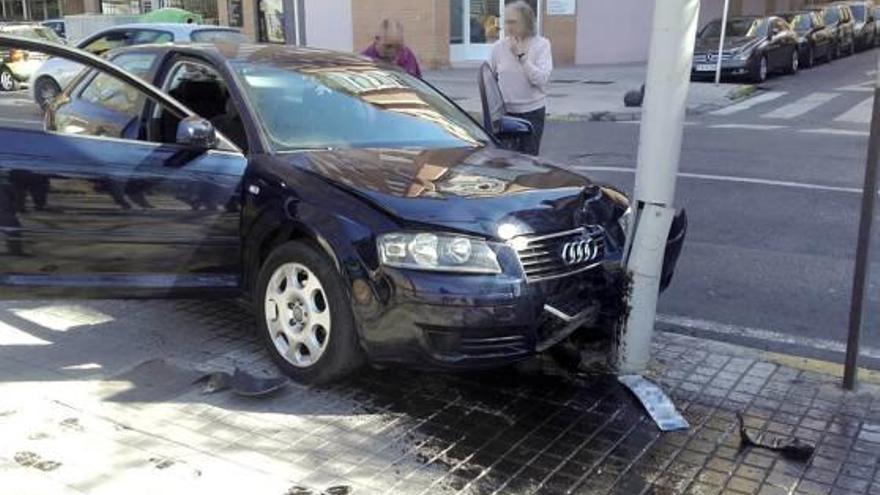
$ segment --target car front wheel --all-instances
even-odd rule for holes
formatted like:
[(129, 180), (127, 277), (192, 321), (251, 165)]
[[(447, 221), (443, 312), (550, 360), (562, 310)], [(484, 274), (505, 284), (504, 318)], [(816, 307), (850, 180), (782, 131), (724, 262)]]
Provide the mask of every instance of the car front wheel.
[(326, 256), (311, 245), (300, 242), (289, 242), (275, 249), (264, 263), (259, 276), (255, 298), (255, 305), (262, 337), (270, 355), (282, 371), (296, 381), (306, 384), (321, 384), (340, 379), (360, 366), (363, 361), (352, 310), (342, 279)]
[(758, 63), (753, 67), (752, 72), (751, 78), (753, 82), (760, 83), (764, 83), (767, 79), (769, 70), (767, 57), (765, 55), (760, 58)]
[(811, 44), (807, 49), (807, 53), (805, 57), (805, 65), (808, 69), (814, 67), (815, 63), (815, 50)]
[(36, 102), (44, 112), (45, 112), (61, 91), (61, 89), (57, 83), (48, 77), (42, 77), (35, 82), (34, 94)]
[(18, 83), (11, 71), (8, 67), (2, 67), (0, 70), (0, 91), (8, 92), (16, 90), (18, 87)]
[(792, 75), (796, 74), (799, 68), (799, 61), (800, 57), (797, 49), (795, 48), (792, 52), (789, 63), (785, 70), (786, 74)]

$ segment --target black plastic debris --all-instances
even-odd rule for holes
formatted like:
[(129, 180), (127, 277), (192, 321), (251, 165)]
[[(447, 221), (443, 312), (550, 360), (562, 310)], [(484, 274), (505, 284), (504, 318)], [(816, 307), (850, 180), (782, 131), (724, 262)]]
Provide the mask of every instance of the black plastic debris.
[(204, 383), (201, 393), (208, 394), (230, 389), (237, 395), (252, 397), (264, 396), (269, 395), (289, 385), (290, 381), (287, 377), (271, 377), (267, 378), (254, 376), (236, 367), (232, 374), (220, 371), (207, 374), (197, 379), (194, 383)]
[(767, 449), (781, 453), (783, 457), (796, 461), (805, 462), (811, 458), (815, 450), (815, 446), (799, 439), (795, 437), (788, 437), (766, 432), (754, 432), (746, 428), (744, 420), (741, 414), (737, 414), (740, 426), (740, 431), (742, 442), (742, 447), (755, 447)]
[(641, 107), (643, 103), (644, 99), (645, 91), (645, 87), (643, 84), (639, 90), (632, 90), (627, 92), (624, 97), (624, 103), (626, 107)]

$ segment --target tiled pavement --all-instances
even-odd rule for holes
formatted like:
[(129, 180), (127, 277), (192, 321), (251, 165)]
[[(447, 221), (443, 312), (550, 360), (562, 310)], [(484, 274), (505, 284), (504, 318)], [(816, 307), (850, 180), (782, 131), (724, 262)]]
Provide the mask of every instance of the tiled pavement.
[[(836, 378), (772, 363), (753, 350), (668, 334), (658, 334), (650, 375), (668, 391), (693, 427), (688, 431), (661, 435), (628, 392), (606, 376), (568, 376), (542, 360), (516, 369), (454, 375), (429, 374), (403, 370), (365, 371), (347, 382), (320, 391), (292, 385), (272, 398), (244, 399), (226, 392), (204, 395), (191, 383), (201, 370), (230, 369), (237, 365), (256, 372), (275, 373), (251, 331), (250, 315), (233, 304), (194, 302), (79, 301), (50, 303), (0, 302), (0, 494), (87, 493), (335, 494), (532, 493), (731, 493), (880, 494), (880, 387), (868, 384), (857, 393), (842, 393)], [(815, 456), (807, 463), (788, 461), (769, 451), (741, 448), (736, 413), (741, 411), (749, 427), (801, 438), (819, 445)]]

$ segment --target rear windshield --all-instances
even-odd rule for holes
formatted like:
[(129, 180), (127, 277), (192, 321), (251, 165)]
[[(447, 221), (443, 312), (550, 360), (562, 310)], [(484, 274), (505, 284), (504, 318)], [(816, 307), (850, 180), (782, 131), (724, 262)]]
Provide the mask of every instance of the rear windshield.
[(40, 27), (32, 27), (17, 27), (7, 28), (0, 31), (8, 34), (14, 36), (42, 41), (46, 41), (56, 43), (63, 44), (63, 40), (51, 28), (39, 26)]
[(202, 30), (191, 33), (191, 38), (193, 42), (200, 43), (212, 43), (220, 41), (239, 43), (243, 43), (247, 42), (246, 37), (238, 31), (232, 30), (210, 29), (212, 30)]

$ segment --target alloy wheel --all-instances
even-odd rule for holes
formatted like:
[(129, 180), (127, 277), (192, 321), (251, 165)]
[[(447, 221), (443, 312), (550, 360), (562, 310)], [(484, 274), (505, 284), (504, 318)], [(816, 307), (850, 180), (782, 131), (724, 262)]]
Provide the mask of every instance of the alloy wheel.
[(42, 79), (35, 84), (37, 84), (35, 89), (36, 99), (41, 108), (45, 110), (53, 102), (60, 92), (57, 85), (49, 79)]
[(807, 61), (807, 66), (812, 68), (815, 64), (815, 55), (814, 50), (811, 46), (808, 50)]
[(317, 363), (327, 349), (331, 333), (331, 319), (329, 303), (325, 289), (315, 273), (307, 267), (298, 263), (287, 263), (278, 267), (272, 275), (265, 296), (265, 315), (270, 337), (280, 355), (293, 366), (300, 368), (308, 368)]
[(799, 67), (799, 55), (797, 50), (794, 50), (792, 53), (791, 65), (790, 70), (792, 74), (794, 74), (798, 71)]
[(768, 69), (768, 62), (766, 57), (762, 57), (760, 62), (759, 73), (759, 77), (761, 83), (767, 80), (769, 70)]
[(11, 91), (15, 89), (15, 81), (13, 75), (8, 69), (0, 70), (0, 90), (5, 91)]

